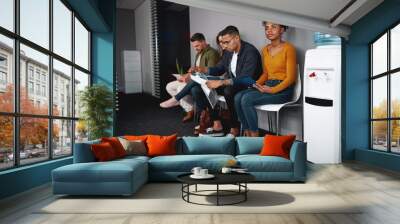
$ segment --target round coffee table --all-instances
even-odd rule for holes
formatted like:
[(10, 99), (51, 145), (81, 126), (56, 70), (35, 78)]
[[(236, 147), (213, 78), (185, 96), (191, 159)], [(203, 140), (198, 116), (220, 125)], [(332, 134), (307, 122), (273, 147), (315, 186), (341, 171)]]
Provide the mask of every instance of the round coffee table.
[[(182, 183), (182, 199), (187, 202), (190, 203), (202, 205), (217, 205), (217, 206), (238, 204), (247, 200), (247, 193), (249, 190), (246, 184), (255, 180), (255, 178), (253, 175), (246, 173), (231, 173), (225, 174), (219, 173), (213, 174), (215, 177), (211, 179), (194, 179), (190, 177), (191, 173), (187, 174), (178, 175), (177, 180)], [(190, 196), (216, 197), (216, 204), (206, 204), (194, 202), (190, 200)], [(221, 197), (231, 197), (234, 196), (240, 196), (239, 200), (229, 203), (221, 203)], [(213, 185), (217, 186), (215, 190), (198, 190), (196, 185)], [(228, 190), (220, 189), (220, 185), (234, 185), (238, 186), (237, 190)], [(190, 191), (190, 186), (194, 186), (192, 185), (196, 186), (194, 191)], [(210, 192), (215, 192), (215, 194), (205, 194)]]

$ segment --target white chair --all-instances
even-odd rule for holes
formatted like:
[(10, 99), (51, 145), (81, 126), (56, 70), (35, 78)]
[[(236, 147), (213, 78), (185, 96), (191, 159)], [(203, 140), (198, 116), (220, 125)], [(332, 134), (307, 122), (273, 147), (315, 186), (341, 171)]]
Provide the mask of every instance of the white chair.
[(281, 110), (281, 109), (289, 107), (300, 107), (303, 105), (297, 101), (301, 100), (300, 99), (302, 90), (302, 85), (300, 75), (300, 71), (298, 67), (297, 72), (297, 80), (295, 84), (292, 99), (288, 102), (281, 104), (271, 104), (261, 105), (255, 106), (256, 109), (261, 111), (272, 112), (276, 112), (276, 135), (278, 135), (280, 126), (279, 125), (279, 114)]

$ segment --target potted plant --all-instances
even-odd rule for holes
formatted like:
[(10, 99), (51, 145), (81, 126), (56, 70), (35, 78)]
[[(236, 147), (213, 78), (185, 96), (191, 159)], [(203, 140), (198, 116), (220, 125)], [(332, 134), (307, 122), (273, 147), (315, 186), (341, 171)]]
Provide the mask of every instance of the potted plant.
[(81, 117), (87, 127), (88, 135), (89, 140), (97, 139), (102, 137), (109, 136), (108, 130), (112, 124), (110, 119), (112, 116), (113, 98), (113, 94), (108, 87), (100, 84), (95, 84), (87, 87), (80, 93), (80, 105), (79, 105), (82, 109), (82, 115)]
[(176, 59), (176, 66), (178, 74), (182, 76), (184, 74), (184, 70), (182, 66), (180, 66), (180, 65), (177, 58)]

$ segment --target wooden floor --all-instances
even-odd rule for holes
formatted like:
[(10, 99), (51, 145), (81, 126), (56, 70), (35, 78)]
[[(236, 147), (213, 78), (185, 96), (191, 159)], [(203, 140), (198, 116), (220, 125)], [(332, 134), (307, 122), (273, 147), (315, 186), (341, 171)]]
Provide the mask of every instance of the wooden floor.
[(276, 223), (302, 223), (306, 224), (319, 223), (363, 223), (396, 224), (400, 223), (400, 174), (391, 172), (357, 163), (346, 163), (339, 165), (309, 165), (308, 182), (317, 183), (349, 202), (363, 202), (366, 206), (362, 208), (361, 213), (353, 214), (235, 214), (122, 214), (36, 214), (32, 212), (38, 208), (53, 200), (49, 184), (0, 202), (0, 223), (26, 223), (30, 224), (71, 223), (81, 223), (127, 224), (131, 223), (144, 224), (177, 224), (182, 223), (214, 224), (227, 223), (231, 224)]

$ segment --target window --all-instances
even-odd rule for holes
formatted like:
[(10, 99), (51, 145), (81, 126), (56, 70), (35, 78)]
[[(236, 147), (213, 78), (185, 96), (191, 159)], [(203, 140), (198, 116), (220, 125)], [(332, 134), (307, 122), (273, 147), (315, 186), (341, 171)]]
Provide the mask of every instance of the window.
[(42, 96), (46, 97), (46, 86), (43, 86), (42, 84)]
[(0, 3), (0, 26), (11, 31), (14, 31), (14, 25), (13, 21), (14, 13), (14, 0), (1, 0)]
[(390, 42), (391, 49), (390, 54), (391, 52), (390, 60), (391, 58), (391, 69), (394, 69), (400, 67), (400, 24), (396, 26), (396, 27), (392, 29), (390, 33), (391, 35), (391, 44)]
[[(83, 123), (77, 128), (79, 113), (73, 113), (76, 104), (75, 100), (79, 100), (79, 93), (89, 82), (91, 73), (90, 68), (90, 32), (86, 26), (78, 17), (68, 4), (68, 1), (58, 0), (0, 0), (0, 141), (0, 170), (8, 169), (61, 157), (72, 155), (74, 143), (77, 135), (81, 139), (86, 139), (86, 127)], [(19, 81), (19, 87), (15, 88), (15, 78)], [(13, 69), (18, 65), (18, 74)], [(19, 57), (19, 62), (13, 59)], [(14, 107), (20, 109), (14, 112)], [(15, 94), (16, 88), (20, 92)], [(19, 96), (16, 100), (13, 95)], [(16, 25), (13, 21), (19, 21)], [(14, 129), (18, 130), (14, 134)]]
[(36, 69), (36, 80), (39, 81), (40, 81), (40, 70), (38, 69)]
[[(64, 96), (67, 96), (67, 100), (71, 100), (72, 101), (72, 91), (69, 89), (66, 90), (64, 87), (65, 83), (69, 83), (72, 84), (72, 70), (71, 66), (69, 66), (55, 59), (53, 61), (54, 68), (53, 71), (54, 82), (53, 85), (54, 93), (56, 93), (52, 96), (54, 97), (53, 103), (60, 103), (58, 102), (59, 90), (61, 95), (60, 98), (61, 102), (64, 103)], [(64, 115), (72, 118), (72, 107), (71, 109), (70, 107), (66, 109), (66, 114), (62, 114)], [(53, 114), (55, 115), (60, 114), (60, 112), (57, 108), (57, 110), (53, 110)], [(67, 103), (72, 104), (72, 102)]]
[(81, 112), (80, 103), (80, 94), (85, 88), (85, 87), (89, 86), (89, 75), (78, 70), (75, 70), (75, 111), (75, 117), (80, 117)]
[(22, 36), (39, 45), (47, 49), (48, 49), (49, 45), (49, 13), (45, 13), (49, 11), (49, 0), (34, 0), (36, 1), (28, 0), (20, 0), (20, 32)]
[(9, 116), (4, 116), (0, 115), (0, 122), (1, 126), (0, 131), (0, 136), (2, 137), (0, 140), (0, 170), (12, 167), (14, 164), (14, 154), (13, 147), (14, 131), (13, 117)]
[(56, 119), (58, 120), (53, 120), (53, 142), (54, 148), (53, 153), (53, 157), (59, 157), (67, 155), (70, 155), (72, 152), (72, 121), (70, 120), (62, 120)]
[(32, 80), (34, 79), (34, 70), (32, 66), (29, 66), (29, 72), (28, 70), (29, 79)]
[(7, 84), (7, 74), (5, 72), (1, 71), (0, 72), (0, 84), (5, 85)]
[[(2, 76), (0, 82), (0, 112), (14, 112), (14, 84), (11, 77), (15, 76), (14, 75), (13, 66), (7, 65), (11, 62), (6, 59), (10, 59), (11, 61), (14, 56), (14, 41), (11, 39), (5, 36), (0, 33), (0, 76)], [(3, 18), (1, 14), (3, 11), (2, 7), (0, 10), (0, 22), (2, 18)], [(3, 1), (0, 2), (0, 7), (3, 6)], [(1, 140), (1, 135), (0, 138)]]
[[(20, 161), (21, 165), (47, 160), (49, 158), (48, 143), (48, 119), (25, 117), (21, 117), (20, 120), (20, 144), (19, 151)], [(36, 104), (40, 104), (39, 100)]]
[(371, 57), (371, 128), (371, 149), (395, 153), (400, 153), (400, 89), (397, 87), (400, 86), (400, 25), (398, 25), (388, 30), (370, 45)]
[(0, 67), (2, 68), (6, 68), (7, 66), (7, 57), (4, 55), (0, 55)]
[(77, 18), (75, 18), (75, 60), (76, 64), (77, 64), (86, 69), (89, 70), (89, 33), (87, 30)]
[(72, 17), (72, 12), (59, 0), (53, 0), (53, 30), (54, 52), (67, 59), (71, 61), (72, 36), (72, 25), (71, 21)]
[(6, 91), (7, 79), (7, 57), (5, 55), (1, 54), (0, 55), (0, 90), (1, 92), (5, 92)]
[(1, 92), (5, 92), (6, 91), (7, 79), (7, 57), (5, 55), (1, 54), (0, 55), (0, 90)]
[(40, 95), (40, 84), (36, 84), (36, 95)]
[[(48, 73), (49, 56), (23, 44), (20, 45), (21, 50), (21, 54), (23, 51), (26, 57), (21, 57), (20, 62), (20, 70), (23, 71), (26, 66), (27, 61), (29, 61), (29, 65), (35, 69), (36, 78), (35, 79), (36, 87), (34, 96), (30, 95), (24, 81), (25, 79), (24, 75), (20, 75), (20, 110), (22, 114), (33, 115), (48, 115), (49, 105), (49, 99), (46, 93), (46, 86), (49, 85), (46, 77)], [(31, 98), (42, 101), (39, 105), (31, 105), (28, 100)]]
[[(14, 112), (14, 82), (13, 84), (14, 77), (13, 66), (9, 65), (12, 61), (13, 56), (14, 46), (13, 40), (5, 36), (0, 33), (0, 112)], [(0, 15), (0, 22), (3, 17), (4, 15)], [(1, 14), (3, 9), (1, 7), (0, 14)], [(1, 0), (0, 8), (3, 3)], [(0, 139), (2, 137), (0, 134)]]
[(387, 71), (387, 34), (384, 34), (383, 36), (378, 39), (375, 43), (373, 43), (372, 47), (373, 55), (372, 53), (373, 61), (373, 67), (372, 65), (373, 76), (375, 76), (382, 73)]
[(32, 81), (29, 81), (28, 84), (28, 90), (29, 94), (34, 94), (34, 85)]

